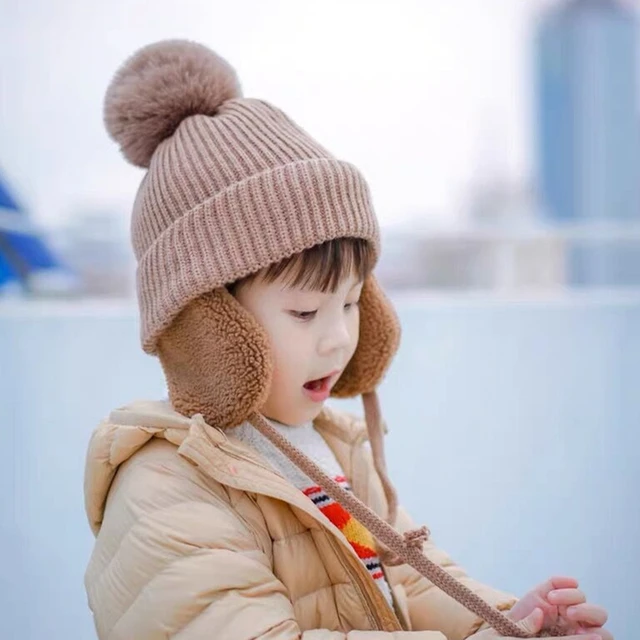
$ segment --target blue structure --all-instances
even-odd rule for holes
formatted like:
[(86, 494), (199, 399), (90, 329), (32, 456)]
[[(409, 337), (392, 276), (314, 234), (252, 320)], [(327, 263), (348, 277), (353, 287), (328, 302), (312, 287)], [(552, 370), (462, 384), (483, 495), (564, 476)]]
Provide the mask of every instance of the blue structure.
[(64, 267), (30, 221), (28, 217), (9, 190), (6, 183), (0, 178), (0, 294), (10, 288), (19, 288), (29, 293), (34, 290), (34, 281), (40, 276), (64, 271)]
[[(568, 0), (553, 7), (541, 18), (535, 43), (538, 134), (537, 153), (540, 194), (546, 215), (553, 221), (572, 223), (606, 222), (611, 223), (640, 222), (640, 114), (638, 93), (637, 20), (635, 12), (629, 5), (617, 0)], [(640, 260), (636, 257), (640, 248), (608, 245), (576, 247), (572, 260), (572, 277), (575, 283), (598, 284), (621, 284), (632, 281), (640, 284)]]

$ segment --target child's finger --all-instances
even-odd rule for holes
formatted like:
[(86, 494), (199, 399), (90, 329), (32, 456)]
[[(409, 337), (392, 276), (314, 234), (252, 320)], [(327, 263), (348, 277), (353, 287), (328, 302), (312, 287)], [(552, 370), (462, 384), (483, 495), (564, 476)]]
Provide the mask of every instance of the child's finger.
[(570, 620), (588, 625), (588, 626), (601, 627), (605, 625), (608, 619), (608, 615), (605, 609), (596, 605), (585, 603), (572, 606), (567, 609), (567, 616)]
[(566, 576), (555, 576), (550, 578), (549, 582), (551, 586), (551, 589), (560, 589), (577, 588), (579, 585), (578, 581), (574, 578)]
[(586, 635), (577, 635), (562, 636), (567, 640), (613, 640), (612, 636), (606, 634), (605, 630), (596, 629), (588, 631)]
[(518, 623), (524, 632), (531, 635), (536, 634), (541, 630), (544, 620), (544, 614), (542, 610), (538, 608), (536, 608), (525, 618)]
[(592, 627), (588, 628), (581, 629), (577, 631), (578, 637), (584, 640), (584, 638), (594, 634), (598, 636), (603, 640), (613, 640), (613, 635), (607, 630), (603, 629), (599, 627)]
[(564, 589), (558, 589), (548, 592), (547, 599), (551, 604), (560, 606), (576, 605), (586, 602), (586, 596), (581, 590), (573, 588), (568, 588)]
[(578, 581), (572, 577), (564, 576), (553, 576), (537, 586), (534, 590), (544, 597), (550, 592), (555, 590), (569, 588), (578, 588)]

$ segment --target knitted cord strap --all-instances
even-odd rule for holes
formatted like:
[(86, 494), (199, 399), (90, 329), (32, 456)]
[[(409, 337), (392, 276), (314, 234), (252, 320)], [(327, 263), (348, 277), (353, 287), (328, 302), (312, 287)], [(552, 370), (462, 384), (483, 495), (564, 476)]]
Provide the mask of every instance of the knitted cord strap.
[(375, 392), (366, 393), (362, 396), (365, 415), (365, 420), (368, 432), (374, 466), (380, 478), (387, 503), (387, 522), (393, 526), (397, 517), (398, 501), (395, 489), (388, 475), (384, 454), (383, 439), (383, 427), (378, 397)]
[(408, 538), (401, 534), (352, 494), (340, 486), (318, 466), (277, 431), (258, 412), (250, 415), (249, 422), (267, 438), (307, 475), (317, 483), (333, 499), (340, 504), (378, 539), (417, 571), (446, 593), (482, 619), (500, 634), (516, 638), (526, 638), (531, 636), (497, 609), (491, 606), (435, 563), (428, 559), (415, 543), (423, 535), (410, 533)]

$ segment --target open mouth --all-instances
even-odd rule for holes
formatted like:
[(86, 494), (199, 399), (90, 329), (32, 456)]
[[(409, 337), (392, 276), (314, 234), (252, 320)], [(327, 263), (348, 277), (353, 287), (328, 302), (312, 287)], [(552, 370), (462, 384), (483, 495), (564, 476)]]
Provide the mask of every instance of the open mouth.
[(310, 391), (321, 391), (326, 390), (339, 372), (339, 370), (336, 370), (324, 377), (309, 381), (304, 384), (304, 388)]
[(325, 390), (328, 386), (331, 376), (327, 376), (322, 378), (310, 381), (304, 384), (304, 388), (310, 391), (320, 391)]
[(337, 370), (327, 376), (309, 381), (304, 384), (303, 387), (305, 393), (313, 402), (324, 402), (330, 395), (332, 384), (341, 371)]

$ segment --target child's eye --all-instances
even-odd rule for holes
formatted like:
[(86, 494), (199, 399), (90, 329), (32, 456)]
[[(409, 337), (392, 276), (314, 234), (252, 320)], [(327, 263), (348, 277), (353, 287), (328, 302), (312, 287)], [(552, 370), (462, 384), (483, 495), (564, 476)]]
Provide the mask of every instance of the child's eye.
[(358, 306), (358, 301), (350, 303), (346, 303), (344, 306), (344, 309), (348, 311), (349, 310), (357, 306)]
[(310, 311), (299, 311), (293, 310), (289, 313), (294, 317), (301, 320), (310, 320), (315, 316), (317, 312), (316, 310)]

